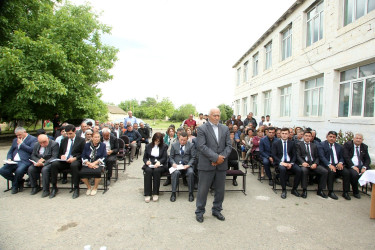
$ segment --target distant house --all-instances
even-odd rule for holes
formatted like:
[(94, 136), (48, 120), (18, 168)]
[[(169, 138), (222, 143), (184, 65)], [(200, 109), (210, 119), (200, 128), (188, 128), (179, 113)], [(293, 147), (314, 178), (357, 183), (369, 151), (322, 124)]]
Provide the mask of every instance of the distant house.
[(119, 107), (117, 106), (111, 105), (107, 105), (108, 111), (108, 119), (109, 121), (113, 121), (122, 119), (123, 120), (127, 114), (126, 112)]

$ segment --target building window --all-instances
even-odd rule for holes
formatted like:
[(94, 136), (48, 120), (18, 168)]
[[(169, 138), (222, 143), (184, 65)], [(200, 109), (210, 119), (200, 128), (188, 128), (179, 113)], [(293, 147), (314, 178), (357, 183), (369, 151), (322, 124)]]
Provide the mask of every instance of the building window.
[(361, 116), (362, 117), (374, 117), (374, 110), (375, 88), (375, 63), (374, 63), (344, 71), (340, 73), (340, 85), (339, 108), (339, 117)]
[(259, 57), (259, 53), (256, 53), (253, 57), (253, 76), (259, 75), (258, 74), (258, 69)]
[(304, 95), (304, 116), (322, 116), (323, 104), (323, 89), (324, 79), (323, 77), (319, 77), (305, 82)]
[(237, 85), (238, 87), (241, 83), (241, 68), (238, 68), (237, 71)]
[(256, 94), (257, 95), (253, 95), (251, 96), (252, 106), (252, 111), (254, 116), (257, 116), (258, 105), (257, 104), (257, 99), (258, 95)]
[(283, 117), (288, 117), (290, 116), (291, 100), (291, 85), (279, 89), (281, 90), (280, 97), (280, 116)]
[(323, 34), (324, 14), (324, 2), (321, 2), (312, 9), (307, 13), (307, 46), (309, 46), (319, 40), (323, 38)]
[(248, 106), (248, 98), (246, 97), (242, 99), (242, 106), (243, 104), (242, 109), (242, 116), (246, 116), (248, 111), (247, 112)]
[(271, 113), (271, 91), (266, 91), (268, 92), (264, 92), (264, 115), (270, 115)]
[(292, 26), (289, 26), (287, 29), (282, 32), (282, 60), (284, 60), (292, 55)]
[(268, 43), (265, 47), (265, 68), (266, 70), (270, 68), (271, 68), (272, 64), (272, 42)]
[(244, 64), (243, 77), (243, 81), (246, 82), (247, 82), (248, 78), (248, 62), (247, 60)]
[(375, 0), (345, 0), (344, 5), (344, 26), (345, 26), (353, 22), (371, 11), (375, 9)]
[(237, 100), (235, 106), (236, 104), (236, 106), (235, 110), (236, 114), (240, 114), (240, 100)]

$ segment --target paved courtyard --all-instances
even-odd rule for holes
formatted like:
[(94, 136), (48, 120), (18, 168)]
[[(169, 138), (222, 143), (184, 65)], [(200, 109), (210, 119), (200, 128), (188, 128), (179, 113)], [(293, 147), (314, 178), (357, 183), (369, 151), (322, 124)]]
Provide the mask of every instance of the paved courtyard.
[[(250, 173), (247, 177), (247, 197), (241, 192), (226, 192), (223, 212), (227, 220), (222, 222), (213, 217), (210, 212), (213, 197), (209, 195), (207, 210), (204, 223), (200, 224), (195, 219), (195, 202), (189, 203), (187, 193), (180, 193), (174, 203), (169, 201), (170, 193), (162, 193), (158, 202), (145, 203), (143, 196), (143, 177), (141, 169), (142, 163), (141, 157), (129, 166), (124, 174), (121, 170), (119, 180), (112, 183), (107, 193), (98, 192), (97, 196), (91, 197), (85, 195), (85, 189), (81, 190), (81, 196), (73, 201), (68, 190), (61, 190), (54, 199), (40, 197), (41, 193), (31, 197), (29, 188), (13, 196), (10, 192), (0, 192), (0, 249), (83, 249), (85, 245), (91, 245), (92, 249), (98, 249), (102, 246), (106, 246), (108, 250), (113, 249), (292, 249), (373, 249), (375, 242), (374, 234), (375, 228), (375, 220), (369, 219), (370, 197), (365, 195), (359, 200), (352, 197), (352, 201), (346, 201), (340, 196), (338, 201), (322, 199), (313, 192), (309, 192), (307, 199), (297, 198), (289, 194), (286, 200), (280, 199), (280, 193), (274, 194), (267, 182), (261, 183)], [(0, 144), (0, 162), (5, 159), (9, 145)], [(0, 177), (0, 190), (6, 190), (6, 181)], [(229, 180), (226, 185), (232, 185)], [(239, 185), (243, 184), (240, 178)]]

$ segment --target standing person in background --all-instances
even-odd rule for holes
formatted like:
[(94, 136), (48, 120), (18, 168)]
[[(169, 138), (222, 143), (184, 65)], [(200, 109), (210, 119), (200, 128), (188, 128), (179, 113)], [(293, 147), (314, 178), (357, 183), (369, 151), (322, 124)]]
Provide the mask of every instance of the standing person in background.
[(201, 113), (200, 112), (199, 117), (196, 122), (196, 126), (198, 127), (202, 125), (208, 121), (205, 119), (204, 120), (203, 113)]
[(252, 128), (255, 129), (256, 129), (257, 125), (257, 123), (255, 119), (254, 117), (253, 119), (253, 113), (251, 112), (246, 116), (248, 117), (244, 120), (243, 124), (245, 127), (249, 125), (250, 124), (252, 124)]
[(262, 123), (264, 124), (261, 125), (266, 125), (268, 127), (272, 126), (274, 124), (271, 124), (270, 117), (270, 115), (266, 115), (266, 121)]
[[(59, 115), (60, 114), (56, 113), (54, 114), (53, 123), (53, 137), (56, 138), (56, 132), (61, 126)], [(1, 131), (1, 126), (0, 128), (0, 133)]]
[(193, 126), (193, 128), (194, 130), (197, 125), (196, 122), (193, 118), (193, 114), (190, 114), (188, 119), (186, 120), (185, 120), (184, 124), (185, 124), (189, 127)]
[(259, 126), (263, 126), (265, 121), (265, 116), (261, 116), (261, 121), (259, 122)]
[(126, 127), (129, 121), (132, 126), (135, 122), (136, 124), (136, 117), (134, 117), (132, 111), (128, 111), (128, 117), (124, 119), (124, 123)]

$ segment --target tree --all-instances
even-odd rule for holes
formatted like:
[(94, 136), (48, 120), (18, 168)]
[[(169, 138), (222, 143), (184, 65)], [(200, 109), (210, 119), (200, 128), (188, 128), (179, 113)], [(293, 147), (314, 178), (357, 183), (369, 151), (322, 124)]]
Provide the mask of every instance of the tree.
[(171, 120), (176, 121), (182, 121), (186, 119), (187, 119), (190, 114), (196, 114), (196, 109), (194, 105), (190, 104), (184, 104), (186, 105), (181, 105), (173, 114), (171, 118)]
[(63, 119), (91, 117), (95, 119), (103, 117), (107, 114), (106, 105), (100, 100), (101, 92), (97, 87), (98, 83), (107, 81), (112, 78), (108, 71), (113, 67), (118, 50), (113, 47), (102, 44), (101, 35), (110, 32), (110, 28), (100, 23), (97, 16), (88, 5), (77, 6), (67, 3), (63, 5), (56, 5), (55, 1), (45, 0), (15, 0), (4, 2), (0, 11), (0, 117), (6, 120), (25, 120), (48, 119), (57, 111)]
[(221, 104), (217, 107), (220, 109), (221, 115), (221, 120), (225, 121), (229, 119), (233, 114), (233, 109), (228, 105), (225, 104)]
[(140, 117), (140, 112), (139, 108), (140, 106), (137, 100), (136, 99), (132, 99), (130, 100), (126, 100), (120, 103), (118, 106), (119, 107), (125, 111), (128, 112), (128, 111), (132, 111), (134, 116), (136, 117)]

